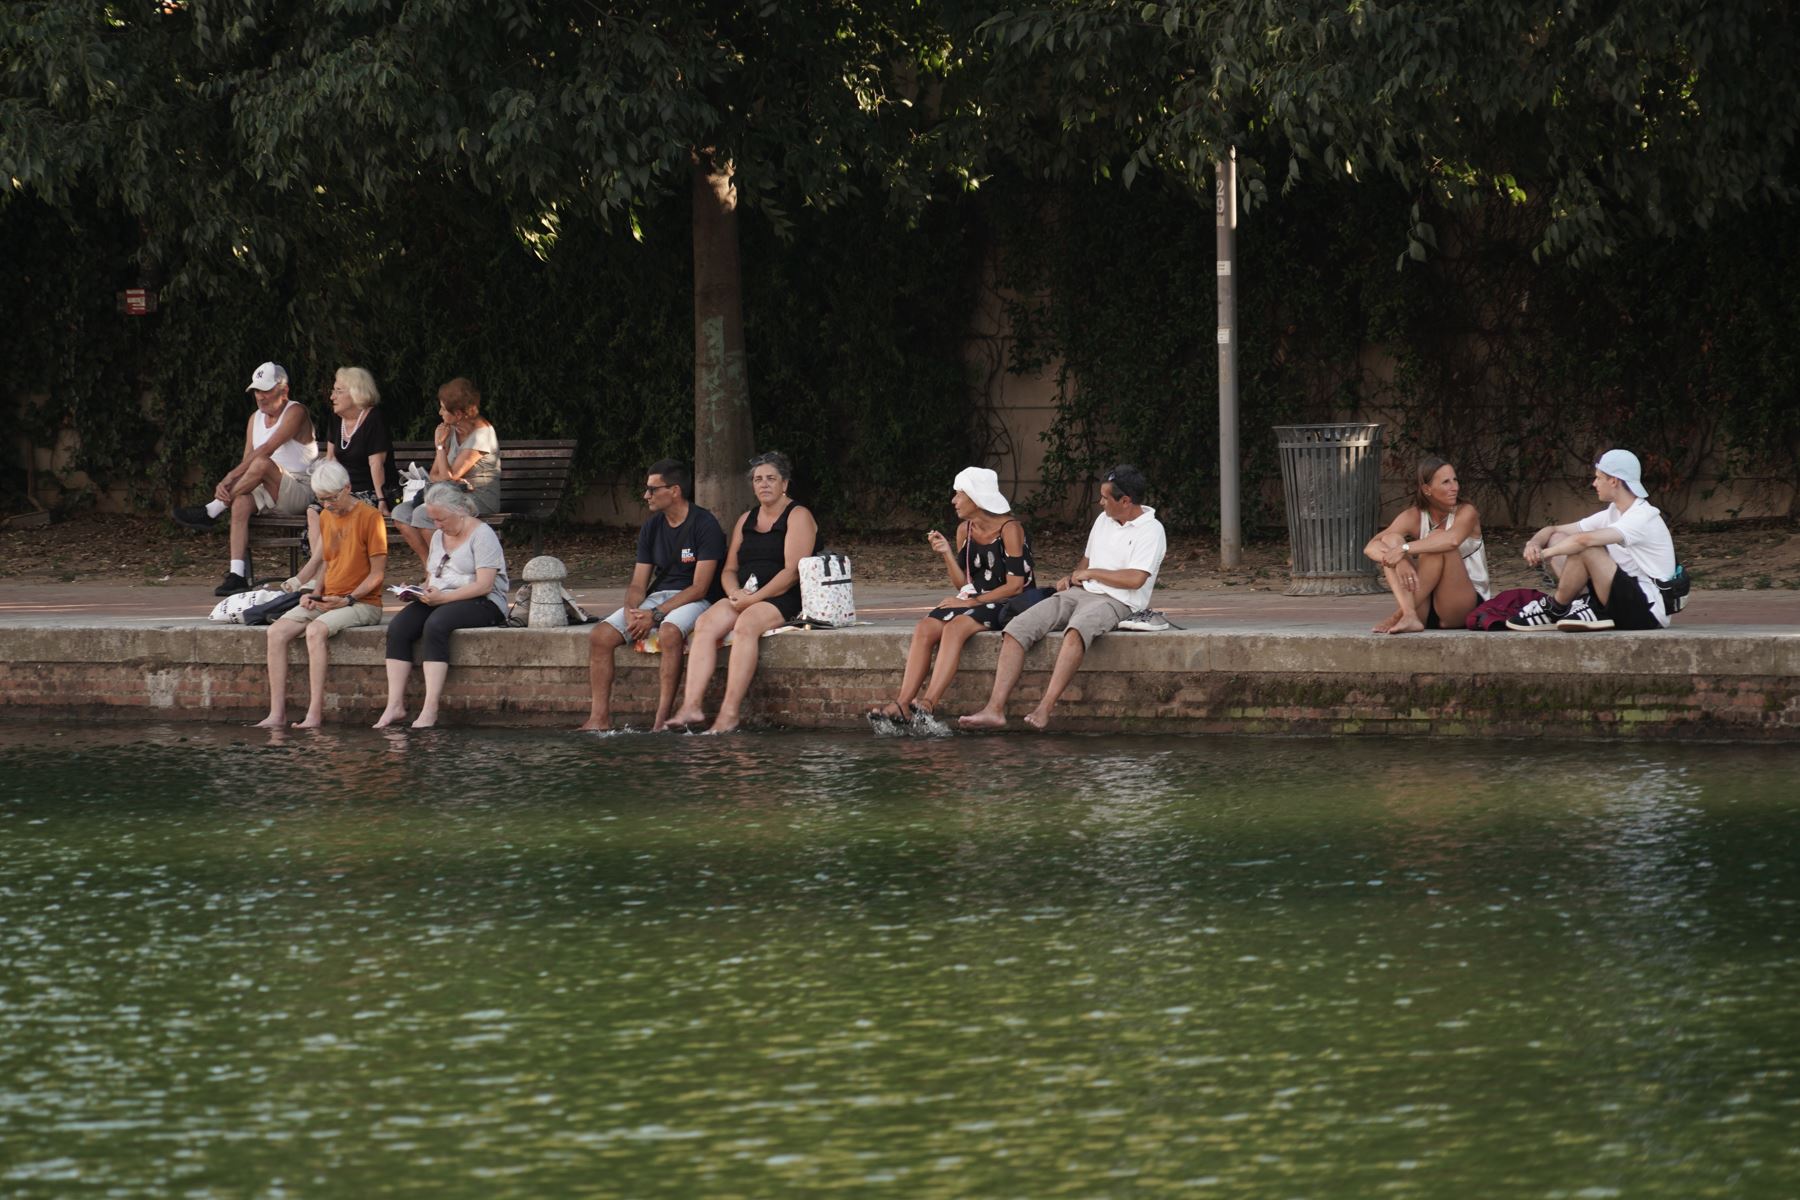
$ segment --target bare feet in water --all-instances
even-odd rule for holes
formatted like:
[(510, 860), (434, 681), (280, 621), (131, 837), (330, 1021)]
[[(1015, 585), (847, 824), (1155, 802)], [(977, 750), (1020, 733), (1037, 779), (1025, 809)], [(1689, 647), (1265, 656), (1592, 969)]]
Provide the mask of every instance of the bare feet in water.
[(252, 727), (259, 728), (282, 728), (286, 725), (285, 712), (272, 711), (269, 715)]
[(579, 732), (609, 732), (612, 728), (610, 717), (600, 718), (591, 715), (584, 723), (575, 729)]
[(407, 714), (403, 708), (390, 708), (385, 710), (371, 728), (380, 729), (385, 728), (405, 718)]
[(683, 708), (668, 719), (667, 725), (685, 732), (689, 727), (705, 724), (706, 720), (703, 710), (696, 708)]
[(301, 729), (314, 729), (322, 727), (322, 717), (308, 714), (304, 719), (294, 724), (292, 728)]
[(958, 718), (958, 726), (967, 729), (999, 729), (1006, 725), (1005, 715), (985, 709)]
[(1039, 733), (1047, 730), (1050, 719), (1048, 712), (1035, 709), (1023, 717), (1024, 722)]

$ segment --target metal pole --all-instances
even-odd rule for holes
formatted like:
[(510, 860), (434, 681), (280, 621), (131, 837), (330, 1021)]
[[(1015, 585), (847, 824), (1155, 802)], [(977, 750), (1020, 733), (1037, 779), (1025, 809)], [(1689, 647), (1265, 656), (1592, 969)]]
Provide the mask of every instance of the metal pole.
[(1217, 330), (1219, 385), (1220, 544), (1222, 568), (1237, 567), (1241, 561), (1240, 472), (1238, 410), (1236, 314), (1234, 272), (1237, 214), (1236, 147), (1231, 148), (1228, 159), (1215, 163), (1215, 195), (1217, 278)]

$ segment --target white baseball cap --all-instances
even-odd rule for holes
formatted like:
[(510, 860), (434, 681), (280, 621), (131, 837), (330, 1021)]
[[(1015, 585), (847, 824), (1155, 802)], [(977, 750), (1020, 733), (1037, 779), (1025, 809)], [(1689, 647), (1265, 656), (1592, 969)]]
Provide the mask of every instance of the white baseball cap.
[(267, 391), (288, 382), (288, 373), (280, 364), (270, 361), (265, 362), (255, 369), (246, 390)]
[(1621, 449), (1611, 449), (1604, 453), (1595, 464), (1596, 470), (1623, 481), (1636, 497), (1645, 498), (1648, 493), (1641, 481), (1641, 464), (1636, 455), (1629, 451)]
[(970, 467), (958, 472), (953, 482), (953, 489), (967, 495), (982, 510), (992, 513), (1007, 513), (1012, 507), (999, 489), (997, 472), (986, 468)]

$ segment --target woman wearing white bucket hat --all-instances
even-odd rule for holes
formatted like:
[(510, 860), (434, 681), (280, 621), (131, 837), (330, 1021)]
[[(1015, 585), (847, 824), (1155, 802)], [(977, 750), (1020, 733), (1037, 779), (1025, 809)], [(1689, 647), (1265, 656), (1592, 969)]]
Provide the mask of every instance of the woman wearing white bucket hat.
[[(939, 530), (928, 531), (927, 541), (943, 560), (950, 581), (960, 591), (945, 599), (915, 626), (898, 698), (867, 713), (870, 721), (910, 721), (915, 716), (930, 716), (955, 676), (966, 640), (985, 630), (997, 631), (1037, 597), (1032, 552), (1023, 524), (1009, 516), (1012, 507), (999, 488), (997, 474), (988, 468), (970, 467), (959, 472), (953, 482), (953, 507), (960, 522), (954, 546)], [(922, 698), (918, 693), (930, 668), (932, 679)]]

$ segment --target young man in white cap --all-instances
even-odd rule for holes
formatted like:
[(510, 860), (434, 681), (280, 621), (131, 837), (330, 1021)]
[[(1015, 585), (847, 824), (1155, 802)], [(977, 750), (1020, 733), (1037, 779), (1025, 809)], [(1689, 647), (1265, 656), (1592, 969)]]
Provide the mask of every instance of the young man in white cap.
[(1056, 584), (1057, 593), (1022, 612), (1005, 625), (993, 687), (985, 708), (958, 719), (964, 729), (994, 729), (1006, 725), (1005, 703), (1022, 674), (1026, 654), (1032, 646), (1053, 632), (1065, 631), (1051, 675), (1037, 706), (1023, 718), (1034, 730), (1046, 730), (1054, 706), (1080, 666), (1090, 643), (1135, 613), (1147, 609), (1166, 548), (1166, 535), (1152, 508), (1140, 504), (1147, 488), (1143, 474), (1134, 466), (1120, 465), (1107, 474), (1100, 488), (1101, 513), (1092, 526), (1084, 554), (1074, 570)]
[(171, 515), (177, 523), (196, 530), (212, 531), (228, 509), (230, 513), (230, 564), (224, 580), (214, 594), (226, 597), (249, 588), (247, 559), (250, 517), (261, 510), (302, 515), (314, 498), (308, 479), (318, 451), (312, 418), (304, 405), (290, 399), (287, 372), (278, 363), (266, 362), (257, 367), (247, 388), (258, 408), (248, 421), (242, 459), (216, 486), (213, 499), (205, 505), (175, 507)]
[(1558, 582), (1554, 598), (1534, 602), (1506, 624), (1513, 630), (1652, 630), (1666, 627), (1670, 620), (1659, 583), (1674, 577), (1677, 566), (1670, 532), (1659, 510), (1648, 502), (1638, 458), (1628, 450), (1610, 449), (1597, 460), (1592, 485), (1598, 498), (1609, 507), (1578, 522), (1540, 529), (1524, 546), (1524, 561), (1532, 567), (1547, 563)]

